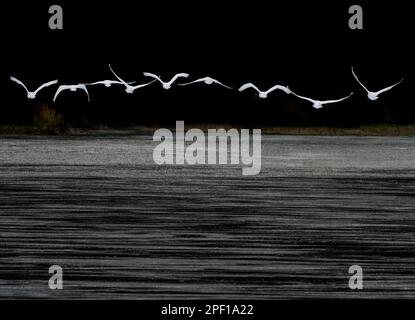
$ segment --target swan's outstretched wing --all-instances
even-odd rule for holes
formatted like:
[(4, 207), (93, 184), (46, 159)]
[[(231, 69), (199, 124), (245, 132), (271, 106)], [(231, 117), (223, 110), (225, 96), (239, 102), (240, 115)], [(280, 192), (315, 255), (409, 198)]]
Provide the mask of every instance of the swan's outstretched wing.
[(23, 87), (26, 91), (28, 94), (29, 92), (29, 91), (25, 85), (19, 80), (11, 76), (10, 75), (10, 80), (17, 83)]
[(249, 88), (252, 88), (258, 92), (262, 92), (253, 84), (251, 83), (247, 83), (243, 85), (239, 88), (240, 93), (241, 92)]
[(34, 91), (34, 94), (36, 94), (41, 90), (44, 88), (58, 83), (58, 80), (54, 80), (43, 84)]
[(353, 75), (356, 80), (368, 93), (370, 92), (361, 82), (358, 78), (354, 71), (353, 66), (351, 69)]
[(204, 82), (208, 81), (212, 81), (214, 83), (224, 87), (228, 89), (233, 89), (233, 88), (226, 85), (225, 85), (219, 81), (210, 77), (205, 77), (189, 82), (185, 83), (181, 83), (178, 85), (183, 86), (185, 86), (196, 83)]
[(226, 85), (215, 79), (211, 78), (204, 78), (206, 79), (204, 80), (209, 79), (215, 83), (219, 85), (228, 89), (234, 89), (231, 87)]
[(134, 90), (144, 87), (158, 80), (155, 79), (147, 83), (134, 86), (133, 87)]
[[(89, 86), (96, 85), (100, 85), (100, 84), (104, 85), (108, 84), (108, 83), (112, 85), (113, 84), (117, 84), (124, 85), (124, 83), (119, 81), (111, 80), (104, 80), (102, 81), (98, 81), (91, 83), (81, 83), (84, 85)], [(130, 85), (135, 83), (134, 81), (132, 82), (126, 82), (126, 84)]]
[(266, 92), (267, 94), (270, 93), (275, 90), (281, 90), (285, 92), (287, 94), (291, 94), (291, 90), (286, 87), (280, 85), (276, 85), (272, 87)]
[(65, 85), (60, 85), (57, 90), (53, 99), (53, 102), (55, 102), (59, 94), (63, 91), (69, 89), (69, 86)]
[(189, 74), (185, 73), (179, 73), (174, 76), (172, 78), (168, 83), (171, 85), (173, 83), (179, 78), (188, 78), (189, 76)]
[(143, 75), (147, 77), (151, 77), (151, 78), (155, 79), (161, 83), (163, 83), (163, 82), (160, 77), (152, 73), (147, 72), (143, 72)]
[(198, 83), (210, 80), (214, 80), (213, 81), (215, 80), (208, 77), (204, 77), (193, 81), (185, 83), (181, 83), (177, 85), (182, 86), (186, 86), (191, 84)]
[(89, 86), (103, 84), (105, 84), (105, 81), (96, 81), (98, 82), (88, 83), (83, 83), (84, 85)]
[(117, 75), (113, 70), (110, 64), (108, 65), (111, 71), (117, 79), (125, 85), (126, 85), (126, 82)]
[(86, 92), (88, 99), (88, 103), (90, 100), (90, 98), (89, 93), (85, 85), (81, 84), (83, 85), (79, 85), (76, 87), (83, 90)]
[(185, 86), (196, 83), (200, 82), (204, 82), (203, 81), (202, 79), (198, 79), (190, 82), (177, 84), (180, 86)]
[(210, 81), (217, 83), (219, 82), (214, 79), (209, 77), (202, 77), (204, 78), (200, 78), (190, 82), (185, 83), (181, 83), (177, 85), (184, 86), (189, 85), (191, 84), (203, 82)]
[(375, 93), (375, 95), (378, 95), (383, 93), (391, 89), (402, 82), (403, 82), (404, 79), (401, 79), (400, 81), (388, 87), (378, 91), (378, 92)]
[(331, 100), (321, 101), (321, 104), (327, 104), (340, 102), (349, 98), (353, 95), (353, 92), (351, 92), (351, 94), (347, 96), (340, 99), (335, 100)]
[(317, 102), (317, 101), (307, 97), (301, 96), (292, 91), (291, 92), (292, 94), (301, 99), (306, 100), (313, 103), (313, 104)]

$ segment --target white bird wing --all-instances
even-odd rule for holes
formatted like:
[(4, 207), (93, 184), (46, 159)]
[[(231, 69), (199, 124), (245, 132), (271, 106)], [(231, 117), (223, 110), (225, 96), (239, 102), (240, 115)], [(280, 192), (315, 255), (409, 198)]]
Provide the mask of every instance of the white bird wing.
[(201, 82), (202, 82), (207, 78), (202, 78), (189, 82), (185, 83), (181, 83), (178, 85), (182, 86), (185, 86), (196, 83)]
[(249, 88), (252, 88), (258, 92), (262, 92), (253, 84), (251, 83), (247, 83), (243, 85), (239, 88), (240, 93), (241, 92)]
[(354, 71), (353, 66), (352, 68), (352, 73), (354, 77), (357, 81), (368, 93), (370, 92), (362, 83), (358, 78)]
[(54, 80), (43, 84), (34, 91), (34, 94), (36, 94), (41, 90), (44, 88), (58, 83), (58, 80)]
[(292, 92), (292, 94), (298, 97), (298, 98), (306, 100), (313, 103), (313, 104), (317, 102), (317, 101), (307, 97), (301, 96), (297, 94), (294, 92)]
[(400, 81), (388, 87), (378, 91), (378, 92), (375, 93), (375, 95), (378, 95), (387, 91), (391, 89), (402, 82), (405, 79), (401, 79)]
[(10, 80), (17, 83), (23, 87), (25, 88), (23, 89), (25, 89), (28, 94), (29, 92), (29, 91), (25, 85), (24, 84), (24, 83), (17, 79), (11, 76), (10, 75)]
[(270, 93), (275, 90), (279, 90), (283, 91), (288, 94), (291, 92), (288, 88), (280, 85), (276, 85), (270, 88), (270, 89), (266, 91), (267, 94)]
[(340, 102), (349, 98), (353, 95), (353, 91), (351, 94), (347, 96), (340, 99), (334, 100), (319, 101), (322, 103), (320, 104), (327, 104)]
[(208, 81), (211, 81), (226, 88), (231, 89), (233, 89), (232, 88), (226, 85), (225, 85), (219, 81), (210, 77), (205, 77), (189, 82), (185, 83), (181, 83), (178, 85), (183, 86), (185, 86), (196, 83)]
[(209, 79), (215, 83), (228, 89), (234, 89), (231, 87), (226, 85), (215, 79), (208, 77), (204, 78), (204, 80), (205, 80)]
[(81, 89), (85, 91), (88, 97), (88, 101), (90, 101), (89, 93), (85, 85), (81, 84), (82, 85), (77, 85), (77, 88)]
[(126, 85), (126, 82), (117, 75), (113, 70), (110, 64), (108, 65), (111, 71), (118, 80), (125, 85)]
[(53, 99), (53, 102), (55, 102), (58, 95), (63, 91), (69, 89), (69, 86), (67, 85), (60, 85), (57, 90)]
[(161, 83), (163, 83), (163, 82), (160, 77), (152, 73), (144, 72), (143, 71), (143, 75), (147, 77), (150, 77), (155, 79)]
[(155, 79), (151, 81), (150, 82), (134, 86), (133, 87), (134, 90), (137, 89), (144, 87), (158, 80)]
[[(102, 81), (98, 81), (91, 83), (82, 83), (82, 84), (87, 86), (96, 85), (102, 84), (105, 85), (108, 83), (112, 84), (116, 84), (125, 85), (123, 82), (112, 80), (104, 80)], [(132, 82), (126, 82), (126, 84), (130, 85), (136, 82), (134, 82), (134, 81)]]
[(84, 85), (89, 86), (103, 84), (105, 84), (105, 81), (96, 81), (98, 82), (88, 83), (83, 83)]
[(173, 77), (173, 78), (167, 83), (171, 85), (173, 83), (179, 78), (188, 78), (189, 76), (189, 74), (185, 73), (179, 73), (174, 76)]

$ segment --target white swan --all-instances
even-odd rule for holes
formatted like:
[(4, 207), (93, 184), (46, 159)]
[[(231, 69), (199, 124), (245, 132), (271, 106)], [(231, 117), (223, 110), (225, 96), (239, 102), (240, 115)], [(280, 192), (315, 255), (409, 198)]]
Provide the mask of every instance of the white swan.
[(118, 80), (124, 85), (126, 89), (125, 90), (128, 94), (132, 94), (134, 91), (138, 89), (147, 86), (157, 80), (154, 80), (152, 81), (147, 83), (134, 86), (131, 85), (131, 81), (130, 83), (128, 83), (122, 79), (115, 73), (111, 67), (111, 65), (109, 65), (109, 67), (111, 71)]
[(217, 84), (228, 89), (232, 89), (232, 88), (226, 85), (225, 85), (217, 80), (210, 77), (204, 77), (187, 83), (182, 83), (178, 85), (182, 86), (186, 86), (191, 84), (203, 82), (208, 85), (215, 84)]
[(255, 90), (259, 93), (259, 98), (267, 98), (268, 94), (274, 91), (275, 90), (281, 90), (285, 92), (286, 94), (290, 94), (292, 93), (290, 89), (287, 87), (282, 86), (280, 85), (276, 85), (272, 87), (266, 91), (262, 91), (257, 88), (254, 84), (250, 83), (247, 83), (245, 84), (239, 88), (240, 93), (241, 92), (247, 89), (251, 88)]
[[(98, 81), (91, 83), (83, 83), (87, 86), (98, 85), (104, 85), (106, 87), (111, 87), (111, 85), (116, 84), (120, 85), (124, 85), (125, 84), (119, 81), (111, 80), (101, 80), (103, 81)], [(126, 84), (132, 84), (135, 82), (130, 82)]]
[(356, 75), (352, 66), (352, 73), (354, 77), (357, 81), (365, 90), (368, 94), (368, 98), (373, 101), (378, 99), (379, 98), (378, 96), (383, 93), (390, 90), (391, 89), (402, 82), (405, 79), (402, 79), (398, 82), (390, 86), (376, 92), (369, 91), (361, 82)]
[(90, 99), (88, 91), (85, 84), (78, 84), (76, 85), (60, 85), (57, 90), (53, 99), (53, 102), (55, 102), (58, 96), (62, 91), (69, 90), (72, 92), (74, 92), (78, 90), (79, 89), (85, 91), (88, 97), (88, 101), (90, 101)]
[(317, 100), (302, 96), (295, 94), (297, 93), (292, 92), (293, 95), (297, 96), (297, 97), (308, 101), (312, 103), (314, 108), (317, 109), (319, 109), (323, 107), (323, 105), (328, 104), (337, 103), (347, 99), (353, 95), (353, 92), (348, 96), (335, 100), (327, 100), (323, 101)]
[(58, 80), (54, 80), (43, 84), (40, 86), (34, 91), (29, 91), (23, 82), (22, 82), (14, 77), (13, 78), (11, 75), (10, 80), (15, 82), (22, 86), (26, 91), (27, 93), (27, 98), (30, 99), (34, 99), (39, 91), (47, 87), (58, 83)]
[(147, 77), (151, 77), (158, 81), (162, 84), (163, 88), (167, 90), (170, 89), (172, 84), (179, 78), (185, 78), (189, 77), (189, 74), (185, 73), (179, 73), (172, 77), (170, 81), (166, 82), (162, 81), (160, 77), (154, 74), (146, 72), (144, 72), (143, 75)]

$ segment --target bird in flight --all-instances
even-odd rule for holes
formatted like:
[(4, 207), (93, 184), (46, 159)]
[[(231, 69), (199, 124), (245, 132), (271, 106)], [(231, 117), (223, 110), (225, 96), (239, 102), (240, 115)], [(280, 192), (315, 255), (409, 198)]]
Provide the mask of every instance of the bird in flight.
[(85, 91), (88, 97), (88, 101), (90, 101), (88, 90), (87, 91), (86, 85), (82, 84), (78, 84), (76, 85), (60, 85), (57, 90), (53, 99), (53, 102), (55, 102), (58, 96), (62, 91), (69, 90), (72, 92), (74, 92), (78, 90), (79, 89)]
[(179, 73), (174, 76), (169, 82), (166, 82), (162, 81), (160, 77), (154, 74), (146, 72), (144, 72), (143, 75), (147, 77), (151, 77), (160, 82), (161, 83), (163, 88), (167, 90), (170, 89), (172, 84), (179, 78), (188, 78), (189, 76), (189, 74), (185, 73)]
[(121, 83), (121, 84), (125, 86), (126, 89), (125, 90), (128, 94), (132, 94), (134, 91), (138, 89), (147, 86), (157, 80), (153, 80), (153, 81), (147, 83), (134, 86), (131, 85), (131, 82), (128, 83), (122, 79), (115, 73), (111, 67), (111, 65), (109, 65), (109, 67), (111, 71), (114, 75)]
[(191, 84), (203, 82), (208, 85), (215, 84), (217, 84), (228, 89), (232, 89), (232, 88), (226, 85), (225, 85), (217, 80), (210, 77), (204, 77), (187, 83), (182, 83), (178, 85), (182, 86), (186, 86)]
[(251, 88), (255, 90), (259, 93), (259, 98), (267, 98), (268, 94), (274, 91), (275, 90), (281, 90), (285, 92), (286, 94), (290, 94), (292, 93), (290, 89), (287, 87), (282, 86), (280, 85), (276, 85), (272, 87), (266, 91), (262, 91), (258, 89), (255, 85), (251, 83), (247, 83), (240, 87), (239, 90), (241, 92), (247, 89)]
[(10, 79), (12, 81), (17, 83), (23, 87), (26, 90), (28, 99), (34, 99), (39, 91), (47, 87), (58, 83), (58, 80), (54, 80), (43, 84), (34, 91), (29, 91), (23, 82), (11, 76)]
[(316, 100), (306, 97), (295, 94), (297, 93), (292, 92), (292, 94), (304, 100), (306, 100), (312, 103), (314, 108), (317, 109), (319, 109), (323, 107), (323, 105), (328, 104), (337, 103), (347, 99), (353, 95), (353, 92), (349, 95), (345, 97), (335, 100), (326, 100), (324, 101)]
[[(111, 85), (116, 84), (123, 85), (125, 84), (119, 81), (111, 80), (102, 80), (104, 81), (99, 81), (91, 83), (86, 83), (84, 84), (88, 86), (97, 85), (105, 85), (105, 87), (111, 87)], [(128, 82), (129, 85), (135, 83), (133, 82)]]
[(383, 93), (390, 90), (391, 89), (402, 82), (405, 79), (402, 79), (398, 82), (390, 86), (376, 92), (369, 91), (361, 82), (356, 75), (352, 66), (352, 73), (354, 77), (357, 81), (365, 90), (368, 94), (368, 98), (373, 101), (378, 99), (379, 98), (378, 96)]

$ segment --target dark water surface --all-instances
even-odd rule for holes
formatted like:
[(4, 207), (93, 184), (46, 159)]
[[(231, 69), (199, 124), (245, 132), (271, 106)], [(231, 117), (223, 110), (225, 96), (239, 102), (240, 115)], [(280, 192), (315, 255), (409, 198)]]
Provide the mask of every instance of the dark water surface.
[[(0, 298), (131, 298), (135, 299), (168, 298), (256, 298), (415, 297), (415, 139), (410, 137), (328, 137), (262, 136), (262, 174), (252, 177), (242, 176), (241, 166), (159, 166), (154, 164), (152, 154), (155, 144), (150, 136), (114, 136), (103, 136), (0, 138)], [(355, 263), (364, 270), (364, 289), (358, 292), (348, 289), (348, 268)], [(64, 269), (64, 289), (51, 291), (48, 287), (48, 267), (56, 263)]]

